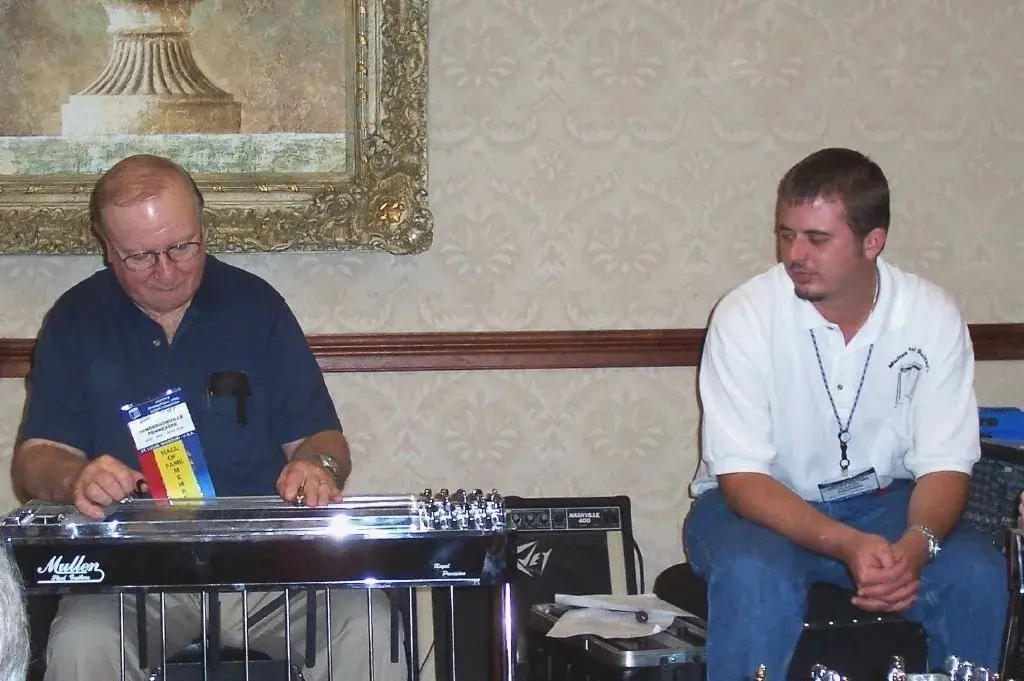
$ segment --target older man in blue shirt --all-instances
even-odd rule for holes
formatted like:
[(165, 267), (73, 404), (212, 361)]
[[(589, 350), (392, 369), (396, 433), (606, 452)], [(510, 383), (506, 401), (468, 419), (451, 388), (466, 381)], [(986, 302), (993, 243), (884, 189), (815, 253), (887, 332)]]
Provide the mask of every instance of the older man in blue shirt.
[[(105, 248), (107, 266), (59, 297), (43, 324), (29, 381), (29, 399), (13, 467), (14, 483), (34, 498), (75, 504), (81, 512), (100, 518), (106, 505), (125, 499), (143, 479), (137, 449), (121, 412), (121, 405), (141, 402), (174, 388), (181, 388), (202, 446), (213, 485), (218, 496), (274, 495), (315, 506), (337, 499), (351, 469), (348, 445), (322, 375), (301, 328), (283, 298), (263, 280), (206, 254), (202, 218), (203, 198), (191, 177), (174, 163), (160, 157), (134, 156), (120, 161), (99, 180), (92, 196), (93, 225)], [(120, 677), (119, 604), (116, 595), (63, 597), (53, 625), (47, 652), (47, 680), (107, 681)], [(371, 663), (377, 679), (406, 679), (406, 665), (390, 663), (388, 618), (373, 618), (375, 660), (369, 660), (365, 593), (338, 590), (331, 597), (334, 678), (368, 678)], [(167, 647), (171, 655), (201, 631), (199, 595), (185, 594), (166, 596)], [(284, 657), (283, 607), (250, 630), (250, 646)], [(239, 593), (221, 596), (225, 643), (242, 640), (243, 611)], [(246, 383), (244, 411), (233, 394), (216, 388), (215, 376), (239, 377)], [(292, 643), (304, 641), (304, 596), (292, 603)], [(143, 680), (136, 643), (129, 641), (127, 678)], [(159, 608), (149, 608), (152, 655), (159, 654)], [(318, 654), (316, 668), (304, 670), (307, 679), (327, 679), (327, 654)], [(248, 610), (255, 611), (277, 594), (249, 594)], [(321, 634), (321, 651), (329, 644)]]

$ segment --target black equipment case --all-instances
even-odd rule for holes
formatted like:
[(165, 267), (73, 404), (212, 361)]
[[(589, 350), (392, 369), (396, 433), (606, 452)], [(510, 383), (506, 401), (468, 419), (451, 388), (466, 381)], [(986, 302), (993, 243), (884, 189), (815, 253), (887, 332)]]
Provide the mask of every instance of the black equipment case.
[(702, 681), (704, 673), (705, 622), (695, 616), (677, 617), (669, 629), (648, 637), (625, 639), (605, 639), (590, 635), (565, 638), (548, 637), (547, 633), (562, 614), (570, 610), (572, 606), (548, 603), (532, 605), (526, 625), (530, 681)]

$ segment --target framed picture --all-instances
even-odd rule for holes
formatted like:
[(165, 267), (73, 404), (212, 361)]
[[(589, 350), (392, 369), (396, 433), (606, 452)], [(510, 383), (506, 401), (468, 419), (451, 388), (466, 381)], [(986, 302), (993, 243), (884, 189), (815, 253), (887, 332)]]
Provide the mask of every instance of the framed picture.
[(0, 254), (80, 254), (100, 252), (89, 222), (88, 202), (95, 179), (121, 158), (140, 153), (170, 157), (192, 173), (206, 198), (205, 220), (210, 251), (233, 252), (370, 250), (415, 255), (432, 243), (433, 221), (427, 202), (427, 0), (20, 0), (0, 3), (0, 237)]

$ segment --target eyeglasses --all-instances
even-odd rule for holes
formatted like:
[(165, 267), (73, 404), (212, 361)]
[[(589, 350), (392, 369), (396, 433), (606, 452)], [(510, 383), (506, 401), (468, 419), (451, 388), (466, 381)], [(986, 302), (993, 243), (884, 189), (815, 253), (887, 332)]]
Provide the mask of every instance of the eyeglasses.
[(122, 261), (126, 268), (133, 271), (144, 271), (150, 269), (156, 265), (160, 255), (165, 255), (173, 262), (184, 262), (196, 256), (201, 248), (201, 243), (197, 241), (189, 241), (174, 245), (167, 249), (160, 252), (146, 251), (123, 257)]

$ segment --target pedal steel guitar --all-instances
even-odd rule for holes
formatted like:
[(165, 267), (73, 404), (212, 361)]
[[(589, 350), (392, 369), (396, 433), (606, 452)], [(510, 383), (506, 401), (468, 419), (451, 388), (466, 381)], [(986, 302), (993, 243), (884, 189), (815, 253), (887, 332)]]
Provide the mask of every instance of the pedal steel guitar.
[(30, 502), (0, 520), (0, 536), (20, 570), (28, 594), (145, 593), (412, 587), (495, 587), (501, 591), (501, 679), (514, 678), (515, 640), (511, 587), (516, 565), (513, 529), (507, 526), (504, 499), (496, 492), (431, 490), (418, 494), (356, 495), (323, 507), (311, 508), (290, 503), (276, 497), (244, 497), (177, 500), (160, 500), (131, 497), (108, 508), (102, 520), (87, 517), (72, 506)]

